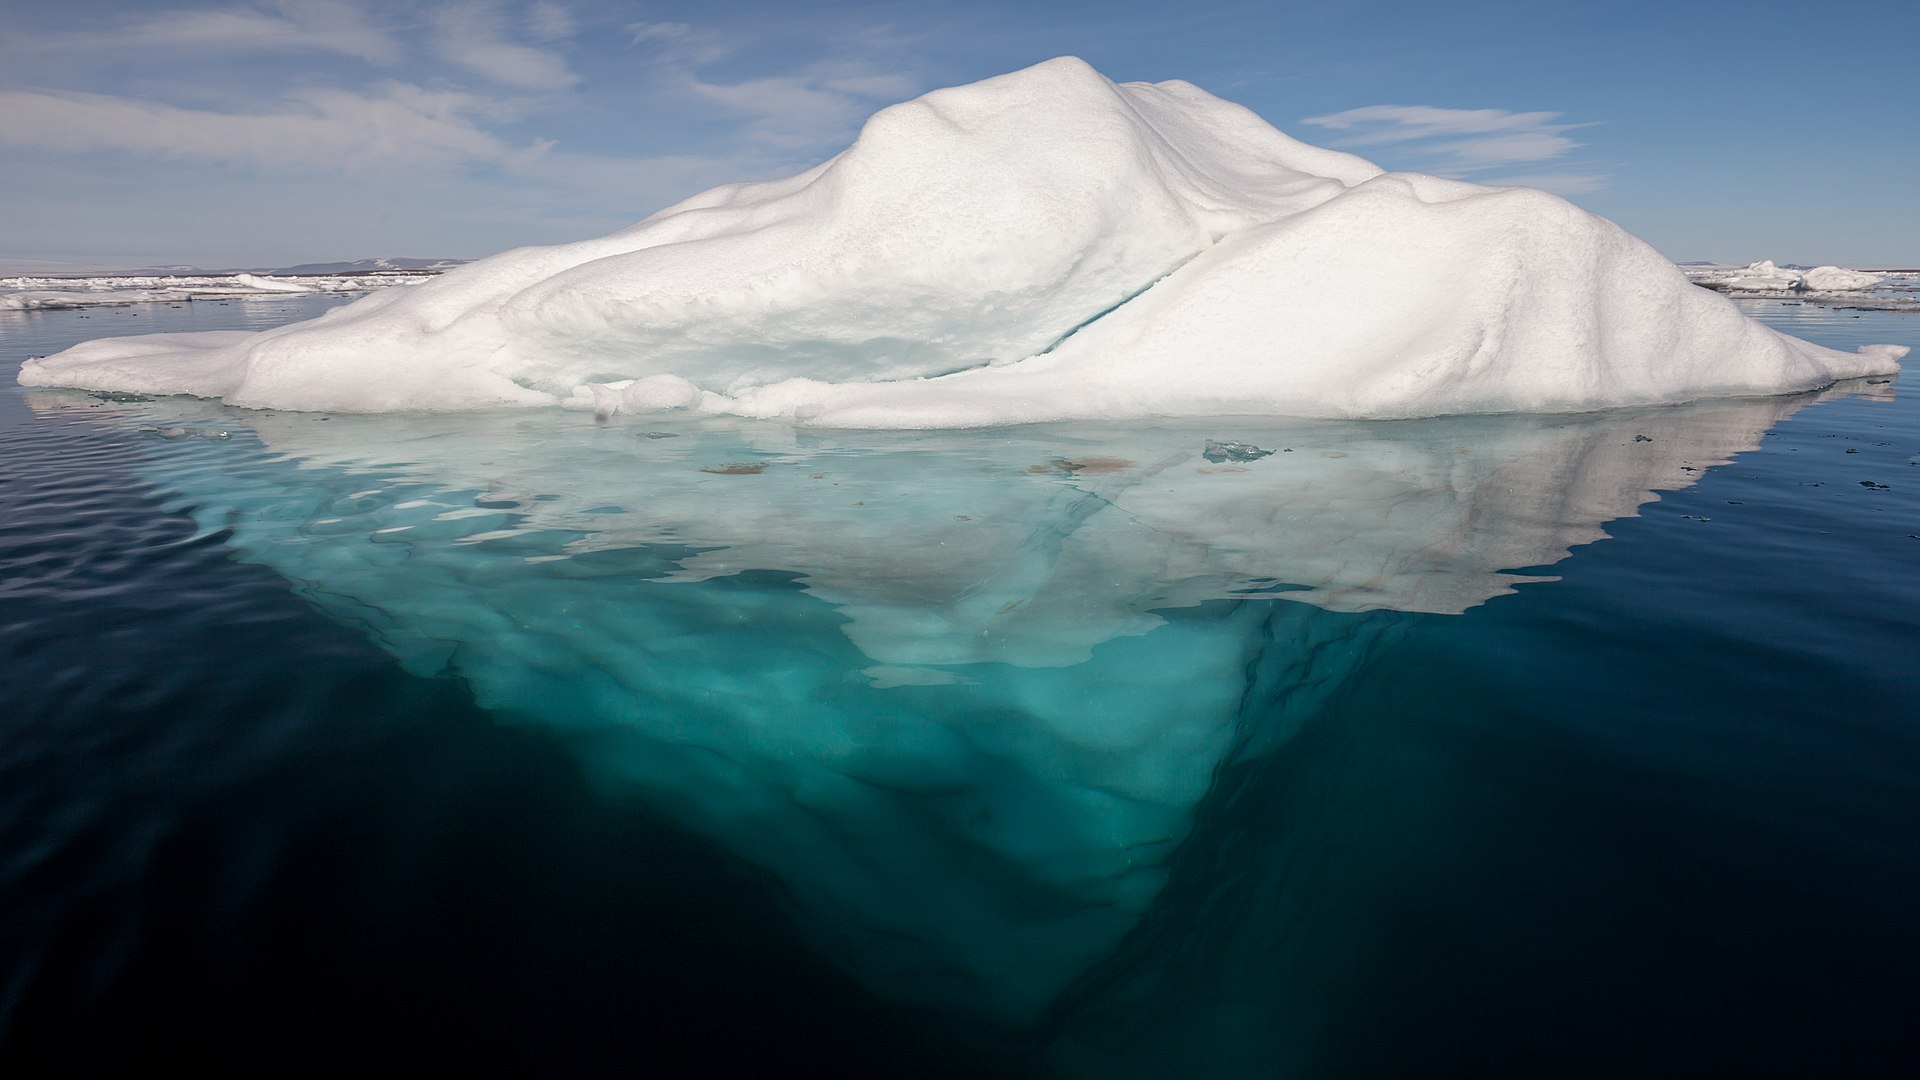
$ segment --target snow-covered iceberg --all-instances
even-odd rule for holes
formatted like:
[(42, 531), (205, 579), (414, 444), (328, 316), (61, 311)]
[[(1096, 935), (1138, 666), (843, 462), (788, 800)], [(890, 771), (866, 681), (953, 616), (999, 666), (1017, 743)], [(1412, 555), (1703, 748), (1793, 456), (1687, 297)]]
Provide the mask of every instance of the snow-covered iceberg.
[(1541, 192), (1383, 172), (1360, 158), (1295, 142), (1249, 111), (1181, 82), (1115, 85), (1078, 59), (1063, 58), (971, 85), (941, 90), (876, 113), (845, 152), (791, 179), (718, 187), (600, 240), (512, 251), (455, 269), (416, 289), (380, 293), (310, 322), (263, 333), (92, 341), (22, 368), (23, 384), (208, 396), (246, 407), (369, 412), (569, 403), (603, 412), (684, 408), (831, 426), (958, 427), (1075, 418), (1240, 414), (1373, 418), (1502, 411), (1566, 411), (1800, 390), (1895, 369), (1904, 348), (1876, 345), (1848, 355), (1784, 336), (1754, 323), (1614, 224)]

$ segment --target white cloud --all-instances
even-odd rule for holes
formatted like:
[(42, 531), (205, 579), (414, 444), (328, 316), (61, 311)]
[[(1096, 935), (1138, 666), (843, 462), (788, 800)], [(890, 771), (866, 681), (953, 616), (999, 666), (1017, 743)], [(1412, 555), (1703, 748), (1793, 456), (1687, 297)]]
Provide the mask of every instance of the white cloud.
[(505, 38), (500, 10), (494, 4), (468, 3), (445, 6), (434, 13), (435, 49), (441, 58), (500, 84), (534, 90), (559, 90), (574, 86), (579, 80), (558, 53), (512, 42)]
[(1603, 189), (1611, 178), (1608, 174), (1579, 173), (1540, 173), (1483, 178), (1480, 182), (1492, 185), (1533, 187), (1567, 197), (1594, 192)]
[(899, 73), (868, 70), (858, 65), (845, 66), (829, 64), (814, 68), (811, 77), (817, 79), (821, 87), (831, 92), (878, 102), (891, 103), (911, 97), (918, 93), (921, 87), (919, 80)]
[(1334, 129), (1372, 128), (1371, 133), (1352, 140), (1352, 145), (1365, 145), (1438, 136), (1490, 133), (1538, 128), (1558, 119), (1562, 114), (1555, 112), (1531, 112), (1519, 113), (1495, 109), (1458, 109), (1423, 106), (1376, 105), (1351, 109), (1335, 114), (1308, 118), (1302, 122)]
[[(1517, 112), (1495, 109), (1457, 109), (1428, 106), (1373, 105), (1305, 119), (1304, 123), (1351, 134), (1335, 141), (1343, 149), (1392, 146), (1424, 164), (1427, 171), (1458, 177), (1521, 164), (1555, 160), (1584, 146), (1563, 133), (1588, 125), (1563, 123), (1559, 112)], [(1597, 185), (1605, 178), (1589, 175), (1586, 180)]]
[(1446, 145), (1444, 151), (1455, 169), (1465, 172), (1474, 172), (1521, 163), (1544, 161), (1560, 157), (1584, 145), (1562, 136), (1548, 132), (1517, 132), (1487, 138), (1463, 140)]
[[(587, 9), (569, 0), (416, 0), (392, 5), (363, 0), (187, 0), (168, 15), (129, 14), (89, 30), (0, 33), (0, 159), (30, 163), (40, 175), (65, 172), (106, 190), (130, 185), (111, 205), (138, 206), (155, 229), (155, 252), (178, 244), (187, 210), (155, 216), (151, 204), (178, 178), (224, 206), (243, 198), (274, 204), (306, 200), (311, 214), (285, 226), (287, 238), (321, 218), (321, 204), (381, 208), (404, 196), (432, 209), (406, 225), (453, 236), (453, 225), (512, 243), (602, 233), (717, 183), (787, 174), (842, 145), (873, 110), (918, 93), (913, 49), (817, 12), (771, 12), (769, 19), (743, 23), (612, 22), (613, 48), (629, 44), (628, 91), (662, 116), (639, 125), (642, 140), (603, 141), (593, 104), (582, 95), (552, 95), (581, 81), (568, 64), (575, 53), (607, 43), (587, 40)], [(687, 127), (704, 133), (687, 152), (628, 157), (662, 126), (669, 140)], [(42, 233), (48, 258), (74, 247), (84, 215)], [(364, 63), (407, 64), (408, 81), (368, 85)], [(802, 57), (742, 75), (720, 65), (747, 55)], [(343, 243), (334, 221), (321, 239)]]
[(688, 23), (664, 21), (662, 22), (638, 22), (630, 24), (625, 28), (631, 44), (659, 43), (680, 41), (693, 33), (693, 29)]
[(361, 9), (346, 0), (287, 0), (262, 6), (236, 7), (148, 15), (122, 20), (116, 29), (81, 33), (10, 35), (0, 51), (113, 52), (127, 49), (236, 52), (241, 51), (294, 51), (335, 53), (382, 65), (391, 65), (402, 59), (402, 50), (392, 34), (368, 21)]
[(677, 87), (686, 94), (747, 117), (750, 136), (776, 146), (797, 149), (813, 146), (845, 135), (879, 107), (911, 95), (915, 84), (903, 76), (880, 75), (823, 78), (814, 73), (753, 79), (735, 83), (706, 82), (690, 72), (682, 74)]
[(634, 22), (625, 27), (630, 46), (644, 46), (652, 50), (658, 60), (671, 64), (698, 66), (714, 63), (732, 54), (736, 43), (715, 31), (695, 28), (685, 22)]
[(0, 144), (61, 153), (121, 152), (158, 158), (242, 165), (267, 171), (352, 172), (380, 168), (423, 169), (474, 163), (511, 163), (541, 149), (517, 149), (473, 125), (468, 115), (484, 110), (486, 102), (462, 93), (429, 91), (404, 83), (389, 83), (375, 96), (339, 90), (317, 90), (298, 95), (274, 111), (242, 114), (212, 112), (99, 94), (0, 90)]
[[(777, 150), (812, 152), (842, 143), (874, 110), (912, 96), (923, 89), (919, 79), (900, 73), (904, 43), (878, 26), (846, 30), (811, 18), (798, 25), (790, 20), (769, 26), (730, 27), (725, 35), (712, 28), (674, 21), (640, 21), (624, 26), (630, 45), (645, 50), (660, 90), (740, 119), (749, 138)], [(705, 69), (744, 50), (764, 50), (775, 41), (787, 44), (789, 52), (819, 58), (798, 68), (735, 81), (716, 78)]]
[(642, 158), (619, 158), (554, 150), (541, 156), (518, 159), (510, 167), (517, 178), (530, 182), (547, 216), (580, 212), (583, 207), (600, 207), (604, 226), (600, 231), (633, 223), (650, 212), (720, 184), (738, 181), (753, 169), (754, 163), (727, 156), (666, 155)]
[(542, 0), (529, 6), (526, 15), (527, 35), (535, 41), (548, 42), (563, 40), (573, 36), (576, 28), (572, 13), (560, 4)]

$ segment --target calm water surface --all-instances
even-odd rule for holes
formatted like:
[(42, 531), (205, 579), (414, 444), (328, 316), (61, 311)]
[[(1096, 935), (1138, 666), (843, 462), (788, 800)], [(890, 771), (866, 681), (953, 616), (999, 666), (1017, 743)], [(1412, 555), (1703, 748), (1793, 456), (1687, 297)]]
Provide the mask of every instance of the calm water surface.
[[(12, 386), (19, 360), (104, 334), (276, 326), (338, 301), (298, 298), (0, 315), (0, 1076), (141, 1076), (173, 1063), (200, 1075), (1179, 1076), (1904, 1075), (1920, 1048), (1920, 524), (1920, 408), (1895, 378), (1793, 397), (1568, 417), (1339, 424), (1227, 418), (1202, 424), (1062, 425), (981, 433), (810, 432), (753, 423), (529, 412), (447, 418), (254, 413), (186, 399), (125, 400)], [(1920, 315), (1748, 302), (1770, 324), (1825, 344), (1920, 343)]]

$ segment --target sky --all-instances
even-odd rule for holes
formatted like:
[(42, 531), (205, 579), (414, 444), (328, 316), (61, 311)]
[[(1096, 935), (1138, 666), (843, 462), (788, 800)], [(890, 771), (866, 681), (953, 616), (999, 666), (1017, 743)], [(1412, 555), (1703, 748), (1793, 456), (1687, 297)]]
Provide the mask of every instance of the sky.
[(1164, 2), (636, 3), (613, 0), (141, 0), (0, 0), (0, 272), (179, 265), (229, 269), (380, 257), (474, 258), (518, 246), (602, 236), (714, 184), (794, 174), (847, 146), (867, 116), (890, 103), (1072, 53), (1117, 81), (1184, 80), (1249, 107), (1297, 139), (1358, 152), (1385, 167), (1545, 188), (1615, 220), (1675, 259), (1920, 266), (1920, 102), (1911, 89), (1916, 10), (1910, 0), (1817, 10), (1802, 3), (1612, 2)]

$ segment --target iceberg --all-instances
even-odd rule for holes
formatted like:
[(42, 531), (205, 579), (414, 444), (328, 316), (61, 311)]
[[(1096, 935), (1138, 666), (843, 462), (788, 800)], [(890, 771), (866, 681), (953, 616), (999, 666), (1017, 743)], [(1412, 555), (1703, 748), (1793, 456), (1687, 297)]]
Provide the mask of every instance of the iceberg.
[(1846, 269), (1829, 265), (1814, 268), (1805, 272), (1802, 279), (1805, 290), (1817, 292), (1856, 292), (1870, 289), (1886, 280), (1882, 275)]
[(1904, 347), (1829, 350), (1759, 326), (1619, 227), (1549, 194), (1384, 171), (1361, 158), (1295, 141), (1249, 111), (1183, 82), (1116, 84), (1070, 56), (970, 85), (943, 89), (875, 113), (846, 151), (796, 177), (716, 187), (605, 238), (503, 252), (409, 289), (380, 292), (314, 320), (256, 334), (159, 336), (90, 342), (22, 366), (22, 384), (207, 397), (250, 408), (376, 412), (566, 405), (602, 414), (687, 410), (824, 427), (951, 428), (1049, 421), (1256, 414), (1316, 418), (1400, 418), (1469, 413), (1564, 412), (1796, 391), (1896, 370)]

